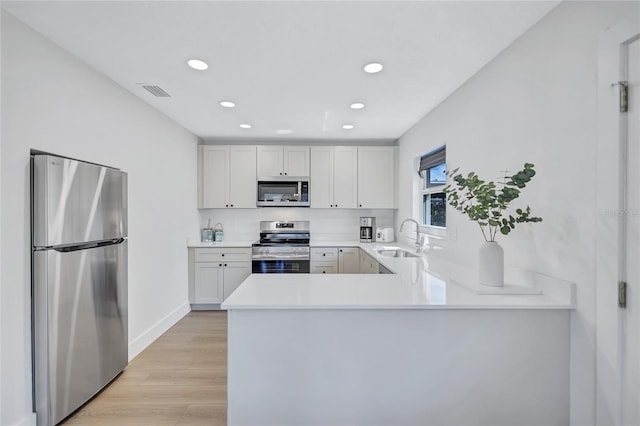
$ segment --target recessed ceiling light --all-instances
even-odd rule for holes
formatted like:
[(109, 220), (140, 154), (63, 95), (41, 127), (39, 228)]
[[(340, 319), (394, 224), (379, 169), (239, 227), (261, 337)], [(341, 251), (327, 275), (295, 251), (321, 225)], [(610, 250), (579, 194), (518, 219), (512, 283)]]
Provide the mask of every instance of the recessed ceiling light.
[(383, 65), (379, 63), (369, 63), (364, 66), (364, 71), (368, 73), (377, 73), (381, 71), (383, 67)]
[(236, 106), (234, 102), (228, 101), (221, 101), (220, 104), (223, 107), (228, 108), (232, 108)]
[(289, 134), (293, 133), (293, 130), (289, 129), (277, 129), (276, 132), (278, 134)]
[(208, 69), (208, 64), (205, 62), (201, 60), (197, 59), (192, 59), (187, 62), (190, 67), (194, 69), (202, 71)]
[(354, 125), (352, 124), (346, 124), (342, 126), (343, 129), (350, 130), (354, 128)]
[(251, 125), (249, 124), (241, 124), (238, 126), (244, 129), (248, 129), (251, 128)]
[(358, 102), (354, 103), (353, 102), (350, 106), (350, 108), (355, 109), (361, 109), (365, 107), (366, 106), (362, 103)]

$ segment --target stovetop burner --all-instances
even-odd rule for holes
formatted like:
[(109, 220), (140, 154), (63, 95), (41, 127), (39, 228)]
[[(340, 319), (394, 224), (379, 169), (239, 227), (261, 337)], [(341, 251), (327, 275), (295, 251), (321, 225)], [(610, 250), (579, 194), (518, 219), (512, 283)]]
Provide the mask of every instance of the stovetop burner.
[(254, 247), (291, 246), (308, 246), (310, 241), (309, 221), (294, 221), (288, 222), (276, 221), (272, 222), (268, 221), (263, 221), (259, 223), (261, 224), (260, 240), (253, 244)]

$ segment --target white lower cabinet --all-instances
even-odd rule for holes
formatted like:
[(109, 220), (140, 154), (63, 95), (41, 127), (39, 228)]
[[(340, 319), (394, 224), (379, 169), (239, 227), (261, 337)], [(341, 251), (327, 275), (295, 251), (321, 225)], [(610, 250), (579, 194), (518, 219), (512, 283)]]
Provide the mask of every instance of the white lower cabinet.
[(221, 264), (209, 262), (205, 262), (195, 264), (195, 283), (193, 299), (189, 303), (196, 304), (218, 304), (222, 303), (224, 294), (223, 285), (223, 268)]
[(352, 273), (360, 273), (360, 264), (359, 253), (360, 249), (356, 247), (351, 247), (347, 248), (339, 248), (338, 257), (338, 269), (339, 273), (345, 274)]
[(221, 303), (251, 274), (251, 248), (189, 248), (189, 301), (194, 309), (200, 309), (213, 308)]
[(223, 276), (224, 282), (224, 288), (223, 293), (225, 299), (233, 293), (239, 286), (252, 272), (251, 261), (247, 262), (229, 262), (223, 264), (224, 272)]
[(379, 263), (375, 259), (365, 252), (366, 251), (360, 250), (360, 273), (367, 274), (379, 274)]
[[(337, 273), (344, 274), (355, 273), (378, 273), (378, 263), (368, 255), (357, 247), (326, 248), (320, 247), (315, 247), (311, 249), (311, 258), (310, 269), (311, 273)], [(361, 253), (367, 256), (369, 260), (363, 263)], [(375, 266), (371, 263), (375, 261)]]
[(314, 247), (310, 249), (310, 273), (338, 273), (338, 248), (332, 248)]
[(333, 274), (338, 273), (338, 267), (336, 262), (311, 262), (310, 273), (315, 274)]

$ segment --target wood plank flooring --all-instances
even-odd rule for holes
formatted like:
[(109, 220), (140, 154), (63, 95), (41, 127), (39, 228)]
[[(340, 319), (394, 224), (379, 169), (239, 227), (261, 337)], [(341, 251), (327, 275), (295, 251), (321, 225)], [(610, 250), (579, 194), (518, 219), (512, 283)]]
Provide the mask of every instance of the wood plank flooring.
[(142, 425), (165, 426), (211, 426), (226, 425), (227, 347), (227, 311), (192, 311), (134, 359), (114, 382), (62, 424), (66, 426), (103, 426), (108, 425), (137, 426)]

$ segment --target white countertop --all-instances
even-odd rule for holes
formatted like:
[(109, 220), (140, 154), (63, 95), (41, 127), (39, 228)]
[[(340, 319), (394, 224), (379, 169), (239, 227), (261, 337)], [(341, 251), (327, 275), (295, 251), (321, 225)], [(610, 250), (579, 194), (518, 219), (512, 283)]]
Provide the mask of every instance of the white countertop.
[(477, 272), (439, 258), (426, 256), (415, 258), (394, 258), (384, 257), (375, 252), (376, 247), (399, 247), (394, 243), (362, 243), (351, 241), (311, 241), (311, 247), (360, 247), (395, 274), (253, 274), (243, 282), (237, 290), (222, 303), (224, 309), (571, 309), (575, 308), (575, 287), (573, 283), (526, 271), (516, 271), (508, 275), (504, 289), (476, 285)]

